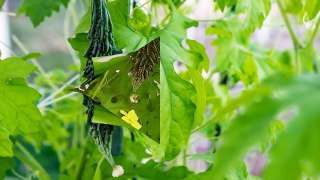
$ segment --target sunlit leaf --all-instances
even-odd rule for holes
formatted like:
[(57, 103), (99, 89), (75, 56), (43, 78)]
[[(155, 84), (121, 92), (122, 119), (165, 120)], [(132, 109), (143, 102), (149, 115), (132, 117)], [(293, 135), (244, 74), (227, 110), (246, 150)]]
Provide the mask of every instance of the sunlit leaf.
[[(13, 152), (13, 145), (10, 139), (9, 138), (10, 134), (2, 131), (0, 129), (0, 160), (3, 157), (12, 157), (14, 153)], [(0, 172), (0, 176), (1, 178), (1, 174)]]
[(308, 17), (310, 20), (316, 17), (316, 16), (319, 12), (320, 8), (320, 1), (314, 0), (306, 0), (305, 9), (306, 13), (307, 11)]
[(27, 86), (25, 79), (28, 75), (36, 69), (36, 67), (18, 58), (12, 58), (0, 61), (0, 99), (2, 103), (0, 105), (0, 124), (3, 129), (8, 132), (15, 135), (19, 133), (25, 134), (38, 132), (39, 122), (40, 124), (41, 116), (39, 110), (34, 102), (39, 99), (40, 95), (37, 91)]
[(59, 7), (63, 4), (66, 8), (70, 0), (44, 0), (46, 1), (40, 0), (23, 0), (23, 1), (19, 9), (19, 13), (25, 13), (31, 20), (34, 26), (35, 27), (39, 25), (43, 22), (46, 17), (50, 17), (54, 11), (59, 12)]
[(258, 0), (260, 1), (252, 0), (241, 0), (243, 1), (238, 1), (238, 8), (244, 8), (246, 16), (243, 26), (244, 29), (252, 32), (253, 31), (257, 28), (261, 28), (262, 25), (269, 12), (271, 7), (271, 3), (270, 0)]

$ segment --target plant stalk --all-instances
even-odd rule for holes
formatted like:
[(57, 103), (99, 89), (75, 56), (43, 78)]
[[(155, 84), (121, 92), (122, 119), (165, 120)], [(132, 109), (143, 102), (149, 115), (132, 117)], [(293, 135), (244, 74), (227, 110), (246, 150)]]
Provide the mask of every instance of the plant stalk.
[(294, 50), (294, 59), (296, 67), (296, 74), (299, 74), (301, 71), (301, 65), (299, 55), (299, 49), (303, 48), (303, 46), (300, 42), (293, 29), (290, 22), (288, 17), (285, 11), (282, 3), (281, 0), (276, 0), (277, 3), (281, 14), (284, 20), (286, 26), (289, 32), (291, 38), (293, 42)]
[(32, 170), (34, 171), (38, 171), (39, 173), (39, 178), (42, 180), (51, 180), (50, 176), (49, 175), (44, 169), (37, 161), (28, 151), (23, 145), (18, 142), (16, 142), (16, 146), (18, 150), (15, 152), (15, 156), (24, 163)]

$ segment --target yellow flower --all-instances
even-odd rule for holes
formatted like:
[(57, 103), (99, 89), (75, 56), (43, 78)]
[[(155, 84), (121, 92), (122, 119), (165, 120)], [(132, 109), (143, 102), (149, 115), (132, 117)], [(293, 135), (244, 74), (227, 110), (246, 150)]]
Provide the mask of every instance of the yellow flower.
[(122, 110), (120, 110), (120, 113), (124, 115), (122, 118), (122, 120), (123, 120), (138, 130), (142, 127), (139, 123), (138, 121), (138, 117), (134, 110), (129, 111), (128, 113)]

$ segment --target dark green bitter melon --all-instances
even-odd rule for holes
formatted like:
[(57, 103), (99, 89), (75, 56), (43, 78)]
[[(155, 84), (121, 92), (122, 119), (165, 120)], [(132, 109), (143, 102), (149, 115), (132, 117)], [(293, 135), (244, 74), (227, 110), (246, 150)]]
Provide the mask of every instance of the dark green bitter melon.
[[(82, 83), (81, 88), (85, 90), (89, 83), (96, 78), (94, 71), (94, 67), (93, 63), (92, 58), (97, 57), (118, 54), (119, 52), (116, 47), (113, 38), (113, 33), (112, 24), (109, 12), (105, 0), (92, 0), (92, 13), (91, 24), (88, 36), (90, 43), (84, 57), (88, 58), (87, 61), (83, 76), (86, 78), (86, 81)], [(112, 135), (114, 129), (113, 125), (102, 124), (98, 123), (93, 123), (92, 120), (94, 113), (94, 106), (96, 103), (94, 100), (85, 95), (84, 97), (83, 105), (87, 107), (87, 111), (86, 112), (88, 116), (87, 118), (89, 129), (89, 133), (93, 138), (100, 151), (105, 157), (113, 168), (119, 168), (115, 164), (111, 153), (111, 149)]]

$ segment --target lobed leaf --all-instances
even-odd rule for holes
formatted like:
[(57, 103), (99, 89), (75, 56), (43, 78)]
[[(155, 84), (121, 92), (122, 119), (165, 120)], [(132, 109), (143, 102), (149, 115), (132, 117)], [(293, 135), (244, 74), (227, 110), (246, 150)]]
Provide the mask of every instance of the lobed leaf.
[(44, 21), (45, 17), (50, 17), (54, 11), (59, 12), (59, 8), (61, 4), (65, 6), (63, 7), (67, 7), (69, 0), (44, 0), (46, 1), (40, 0), (23, 0), (23, 1), (18, 11), (20, 12), (18, 13), (24, 13), (31, 19), (32, 23), (34, 26), (35, 27), (39, 25)]
[[(1, 139), (6, 145), (6, 147), (10, 146), (9, 134), (14, 135), (21, 134), (19, 133), (26, 134), (34, 133), (38, 132), (38, 129), (41, 118), (41, 115), (35, 103), (34, 102), (39, 99), (40, 95), (37, 91), (31, 88), (26, 84), (25, 79), (28, 75), (36, 69), (36, 67), (18, 58), (9, 58), (4, 60), (0, 61), (0, 101), (3, 103), (0, 103), (0, 124), (2, 128)], [(13, 156), (13, 154), (10, 148), (2, 148), (0, 154), (7, 156)]]

